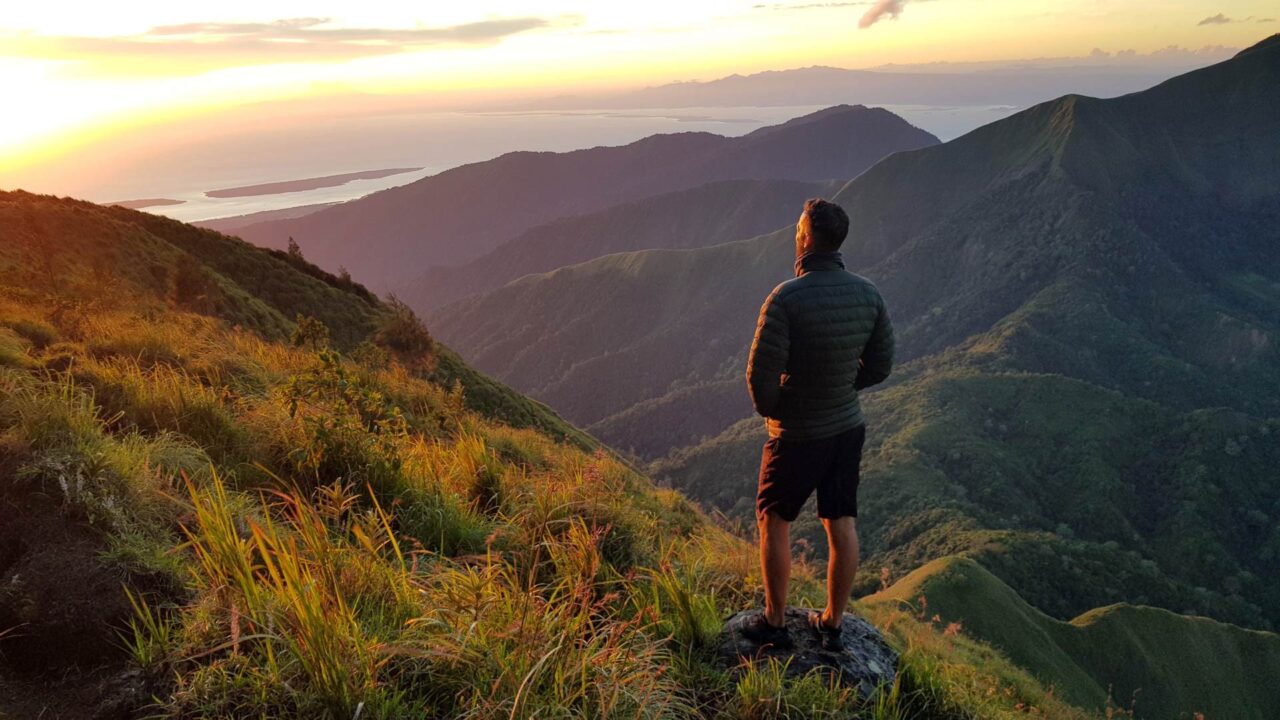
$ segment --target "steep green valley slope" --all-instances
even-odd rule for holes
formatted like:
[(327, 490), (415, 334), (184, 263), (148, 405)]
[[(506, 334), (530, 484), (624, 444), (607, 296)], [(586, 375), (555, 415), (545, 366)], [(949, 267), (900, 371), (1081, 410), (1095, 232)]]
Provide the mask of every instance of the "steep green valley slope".
[(427, 314), (456, 300), (498, 288), (525, 275), (541, 273), (609, 254), (647, 249), (704, 247), (758, 235), (793, 220), (804, 200), (838, 190), (842, 181), (814, 182), (767, 180), (726, 180), (607, 208), (598, 212), (564, 218), (532, 228), (477, 259), (462, 265), (433, 267), (399, 289), (397, 294), (419, 311)]
[(1133, 710), (1137, 717), (1156, 718), (1194, 717), (1264, 720), (1280, 714), (1280, 687), (1258, 680), (1280, 674), (1280, 635), (1247, 630), (1201, 618), (1189, 618), (1154, 608), (1118, 604), (1099, 608), (1063, 622), (1049, 617), (1027, 604), (1011, 589), (972, 560), (949, 557), (927, 563), (887, 589), (865, 599), (865, 604), (908, 604), (942, 624), (959, 623), (963, 633), (988, 641), (1073, 703), (1102, 712), (1110, 696), (1113, 704)]

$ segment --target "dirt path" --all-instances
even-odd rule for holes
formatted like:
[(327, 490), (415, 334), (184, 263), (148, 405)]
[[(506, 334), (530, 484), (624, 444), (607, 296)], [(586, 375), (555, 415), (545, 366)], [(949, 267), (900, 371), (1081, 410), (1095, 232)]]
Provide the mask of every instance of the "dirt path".
[(52, 719), (64, 720), (128, 718), (147, 699), (139, 674), (131, 670), (118, 635), (131, 618), (131, 608), (123, 589), (129, 579), (123, 567), (104, 561), (105, 540), (87, 524), (65, 511), (54, 498), (6, 473), (0, 471), (0, 634), (0, 717), (5, 720)]

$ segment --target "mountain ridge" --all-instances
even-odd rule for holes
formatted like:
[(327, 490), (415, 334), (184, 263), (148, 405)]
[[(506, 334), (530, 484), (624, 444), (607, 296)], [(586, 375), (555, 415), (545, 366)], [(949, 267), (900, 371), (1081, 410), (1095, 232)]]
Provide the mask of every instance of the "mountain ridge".
[[(536, 152), (509, 153), (489, 161), (469, 164), (296, 218), (257, 223), (236, 229), (240, 237), (260, 245), (283, 248), (292, 236), (312, 260), (334, 272), (344, 266), (355, 277), (380, 291), (412, 278), (413, 268), (470, 261), (529, 228), (564, 217), (598, 211), (613, 205), (721, 180), (754, 179), (817, 181), (852, 177), (891, 152), (937, 143), (936, 138), (889, 113), (856, 106), (769, 134), (733, 138), (704, 133), (659, 134), (622, 146), (591, 148), (564, 153)], [(479, 215), (465, 211), (478, 204), (488, 208)]]
[(1153, 85), (1174, 73), (1183, 72), (1203, 62), (1197, 59), (1166, 67), (1101, 65), (983, 67), (981, 63), (971, 64), (966, 72), (940, 72), (924, 67), (885, 67), (857, 69), (821, 66), (764, 71), (745, 75), (737, 73), (706, 81), (682, 81), (610, 95), (552, 97), (537, 103), (533, 106), (548, 109), (769, 106), (822, 105), (853, 97), (866, 104), (903, 105), (1032, 105), (1069, 92), (1111, 97)]

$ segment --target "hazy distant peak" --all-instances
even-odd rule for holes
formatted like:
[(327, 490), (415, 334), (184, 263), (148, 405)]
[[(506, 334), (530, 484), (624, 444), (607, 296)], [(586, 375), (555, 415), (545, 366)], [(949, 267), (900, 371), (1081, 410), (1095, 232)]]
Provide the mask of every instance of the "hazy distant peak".
[(708, 143), (725, 142), (730, 140), (725, 136), (705, 131), (686, 131), (674, 133), (659, 133), (647, 136), (629, 143), (627, 147), (639, 149), (697, 147), (705, 147)]
[[(780, 124), (760, 128), (745, 136), (757, 138), (802, 127), (823, 124), (837, 125), (843, 128), (849, 124), (872, 120), (886, 121), (906, 126), (910, 124), (897, 115), (883, 108), (861, 105), (840, 104), (792, 119)], [(934, 142), (938, 140), (930, 135)]]
[(787, 121), (782, 125), (795, 125), (844, 114), (851, 113), (867, 112), (873, 109), (861, 104), (852, 105), (845, 103), (836, 105), (802, 116)]

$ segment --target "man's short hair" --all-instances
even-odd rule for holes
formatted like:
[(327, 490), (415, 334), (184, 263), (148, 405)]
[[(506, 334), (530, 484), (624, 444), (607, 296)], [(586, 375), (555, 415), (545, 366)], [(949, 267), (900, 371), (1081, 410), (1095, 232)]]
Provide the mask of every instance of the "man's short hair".
[(849, 218), (845, 211), (838, 205), (820, 198), (814, 198), (806, 201), (800, 221), (803, 230), (806, 231), (814, 247), (821, 250), (832, 251), (839, 249), (848, 234)]

